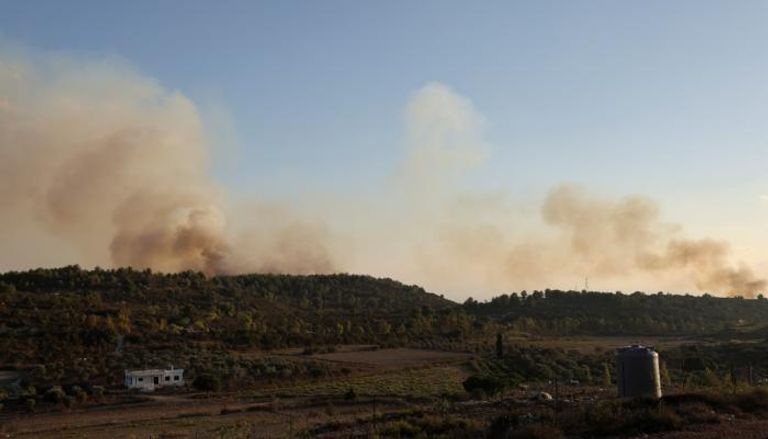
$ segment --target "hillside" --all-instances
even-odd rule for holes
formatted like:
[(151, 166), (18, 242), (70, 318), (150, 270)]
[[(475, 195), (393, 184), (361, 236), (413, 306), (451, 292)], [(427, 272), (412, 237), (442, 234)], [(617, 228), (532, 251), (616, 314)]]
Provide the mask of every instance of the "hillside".
[(199, 273), (162, 274), (128, 269), (104, 270), (83, 270), (76, 266), (0, 274), (0, 350), (3, 354), (1, 366), (25, 368), (37, 364), (47, 364), (46, 376), (68, 375), (74, 370), (86, 378), (116, 375), (124, 368), (174, 362), (190, 367), (188, 358), (203, 357), (209, 351), (212, 357), (228, 357), (230, 351), (267, 350), (285, 347), (358, 343), (402, 344), (421, 339), (452, 337), (470, 326), (458, 305), (415, 286), (408, 286), (392, 280), (344, 274), (311, 276), (265, 275), (226, 276), (207, 278)]
[(485, 302), (479, 302), (469, 299), (464, 304), (464, 308), (470, 313), (480, 318), (494, 319), (516, 330), (537, 334), (562, 335), (653, 335), (657, 336), (680, 335), (726, 335), (737, 332), (743, 336), (750, 332), (759, 339), (761, 332), (754, 329), (764, 326), (768, 320), (768, 301), (761, 295), (756, 299), (714, 297), (709, 295), (697, 296), (659, 293), (647, 294), (636, 292), (632, 294), (547, 290), (529, 293), (502, 295)]
[(327, 364), (290, 364), (263, 357), (278, 348), (297, 347), (310, 351), (345, 344), (373, 344), (387, 346), (422, 346), (460, 350), (490, 350), (497, 333), (566, 336), (580, 335), (685, 336), (764, 339), (768, 310), (768, 300), (661, 294), (546, 291), (503, 295), (482, 303), (469, 299), (462, 306), (415, 286), (405, 285), (393, 280), (346, 274), (302, 276), (261, 274), (209, 277), (193, 272), (163, 274), (124, 268), (87, 270), (71, 267), (0, 273), (0, 366), (32, 371), (43, 382), (76, 381), (108, 384), (118, 382), (123, 368), (161, 366), (173, 363), (197, 373), (213, 370), (235, 377), (247, 369), (251, 375), (261, 377), (327, 374)]

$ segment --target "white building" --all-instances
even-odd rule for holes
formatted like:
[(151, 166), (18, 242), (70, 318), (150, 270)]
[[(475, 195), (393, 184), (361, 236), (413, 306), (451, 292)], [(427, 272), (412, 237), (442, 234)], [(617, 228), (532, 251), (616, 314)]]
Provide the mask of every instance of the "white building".
[(173, 368), (172, 365), (170, 369), (125, 370), (125, 374), (124, 385), (129, 388), (141, 389), (143, 391), (150, 391), (167, 386), (179, 386), (184, 384), (184, 380), (183, 375), (184, 369)]

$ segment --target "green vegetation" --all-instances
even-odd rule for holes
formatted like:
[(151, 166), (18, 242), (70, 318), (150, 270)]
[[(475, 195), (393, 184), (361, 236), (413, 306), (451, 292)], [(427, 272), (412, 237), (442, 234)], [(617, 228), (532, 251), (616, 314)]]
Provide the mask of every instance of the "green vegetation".
[(590, 354), (583, 354), (576, 351), (568, 351), (560, 348), (524, 347), (511, 347), (503, 358), (488, 357), (475, 359), (470, 362), (471, 369), (479, 377), (490, 377), (502, 383), (504, 387), (511, 387), (522, 382), (566, 381), (577, 380), (584, 384), (593, 384), (593, 376), (601, 376), (609, 362), (613, 364), (612, 352), (605, 352)]
[(708, 295), (700, 296), (666, 294), (660, 293), (648, 295), (638, 292), (632, 294), (547, 290), (541, 291), (515, 293), (502, 295), (485, 302), (478, 302), (470, 298), (464, 304), (464, 308), (472, 315), (497, 320), (507, 324), (513, 330), (544, 335), (663, 335), (707, 335), (749, 330), (764, 326), (768, 316), (768, 300), (761, 297), (755, 300), (739, 298), (719, 298)]
[[(172, 364), (186, 369), (191, 386), (202, 391), (241, 390), (250, 395), (257, 388), (262, 396), (327, 396), (350, 400), (360, 397), (436, 398), (501, 395), (523, 383), (577, 382), (581, 385), (612, 386), (613, 351), (588, 342), (574, 350), (563, 336), (600, 337), (622, 335), (640, 338), (675, 335), (695, 341), (660, 346), (663, 385), (689, 390), (715, 385), (736, 393), (742, 384), (768, 378), (768, 327), (768, 300), (754, 299), (583, 292), (548, 291), (503, 295), (482, 303), (471, 299), (459, 305), (415, 286), (404, 285), (392, 280), (343, 274), (310, 276), (258, 275), (207, 277), (200, 273), (162, 274), (129, 269), (85, 270), (74, 266), (0, 274), (0, 367), (21, 371), (24, 378), (14, 403), (5, 403), (5, 411), (40, 411), (53, 406), (64, 409), (104, 399), (105, 387), (120, 384), (125, 368), (164, 367)], [(451, 363), (364, 374), (348, 363), (344, 365), (312, 356), (335, 351), (334, 345), (362, 344), (384, 347), (406, 346), (456, 350), (478, 353), (464, 365)], [(297, 355), (281, 355), (278, 348), (297, 347)]]
[(346, 377), (336, 377), (332, 380), (325, 380), (293, 386), (281, 389), (255, 392), (253, 396), (266, 396), (273, 394), (283, 397), (310, 396), (324, 396), (338, 398), (345, 398), (351, 389), (356, 397), (380, 396), (385, 397), (421, 398), (463, 395), (462, 383), (466, 378), (466, 373), (457, 366), (438, 366), (404, 369), (362, 376)]
[(308, 276), (256, 275), (208, 278), (199, 273), (159, 274), (128, 269), (86, 271), (74, 266), (57, 269), (40, 269), (24, 272), (11, 272), (0, 275), (0, 351), (4, 353), (2, 366), (28, 369), (34, 381), (51, 384), (90, 382), (97, 384), (119, 383), (124, 368), (178, 365), (195, 374), (214, 370), (226, 380), (246, 369), (245, 375), (258, 379), (269, 379), (282, 372), (286, 378), (298, 375), (321, 376), (327, 372), (322, 367), (307, 361), (303, 366), (275, 364), (255, 364), (241, 359), (236, 352), (263, 351), (284, 347), (360, 343), (392, 345), (458, 339), (475, 331), (473, 319), (455, 304), (414, 286), (406, 286), (391, 280), (349, 275)]

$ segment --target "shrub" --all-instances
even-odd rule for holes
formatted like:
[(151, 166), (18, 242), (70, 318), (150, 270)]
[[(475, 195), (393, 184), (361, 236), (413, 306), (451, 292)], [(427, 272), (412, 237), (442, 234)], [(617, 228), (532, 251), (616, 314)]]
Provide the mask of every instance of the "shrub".
[(768, 390), (761, 388), (755, 388), (755, 389), (735, 395), (735, 404), (742, 410), (746, 412), (754, 412), (768, 410)]
[(492, 421), (490, 426), (488, 430), (488, 436), (491, 438), (504, 438), (507, 434), (508, 430), (509, 431), (518, 425), (518, 420), (516, 416), (504, 415), (496, 418)]
[(463, 382), (463, 386), (466, 391), (471, 394), (477, 391), (482, 391), (488, 395), (495, 395), (502, 392), (506, 387), (504, 382), (500, 379), (494, 376), (486, 375), (472, 375)]
[(104, 393), (105, 390), (103, 386), (93, 386), (92, 389), (92, 395), (93, 395), (95, 399), (100, 401), (103, 397)]
[(87, 399), (87, 393), (79, 386), (74, 385), (70, 390), (70, 394), (76, 398), (77, 402), (82, 403), (86, 401)]
[(34, 412), (35, 410), (36, 404), (36, 400), (31, 398), (29, 398), (25, 400), (25, 407), (28, 412)]
[(45, 400), (52, 403), (59, 403), (65, 400), (66, 394), (60, 386), (53, 386), (45, 392), (44, 397)]
[(403, 437), (408, 438), (417, 436), (421, 430), (418, 426), (414, 425), (409, 422), (404, 420), (400, 420), (393, 423), (388, 426), (383, 432), (384, 437)]
[(640, 430), (647, 433), (651, 433), (675, 430), (681, 428), (684, 423), (683, 419), (673, 410), (668, 408), (661, 408), (657, 409), (650, 409), (641, 414), (641, 420), (639, 423)]
[(201, 391), (215, 392), (220, 391), (222, 387), (222, 383), (220, 379), (214, 375), (206, 374), (202, 374), (195, 378), (193, 382), (193, 387), (198, 390)]
[(531, 425), (518, 430), (510, 431), (505, 437), (509, 439), (560, 439), (565, 437), (563, 431), (555, 426), (545, 425)]
[(591, 407), (587, 408), (584, 417), (585, 423), (589, 426), (591, 431), (600, 434), (610, 434), (620, 431), (628, 421), (629, 415), (625, 414), (622, 406), (619, 402), (613, 401), (601, 401)]
[(677, 409), (678, 414), (682, 416), (688, 424), (705, 423), (717, 423), (720, 419), (719, 415), (708, 405), (702, 402), (690, 402), (680, 405)]

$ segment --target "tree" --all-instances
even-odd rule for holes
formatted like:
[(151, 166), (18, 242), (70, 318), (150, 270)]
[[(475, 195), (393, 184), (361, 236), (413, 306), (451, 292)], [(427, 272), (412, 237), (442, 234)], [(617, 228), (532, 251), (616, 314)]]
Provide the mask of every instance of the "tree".
[(127, 305), (123, 304), (118, 311), (116, 327), (118, 332), (123, 335), (131, 333), (131, 323), (130, 310)]
[(608, 364), (609, 363), (604, 363), (603, 368), (603, 370), (602, 383), (604, 387), (610, 387), (612, 382), (610, 368)]
[(713, 370), (709, 368), (705, 368), (703, 376), (703, 383), (710, 387), (717, 388), (721, 386), (722, 384), (721, 380)]
[(497, 358), (503, 358), (504, 352), (503, 339), (503, 335), (500, 333), (498, 333), (496, 339), (496, 354)]
[(593, 381), (590, 367), (584, 364), (579, 372), (579, 376), (581, 381), (586, 384), (592, 384), (592, 380)]

